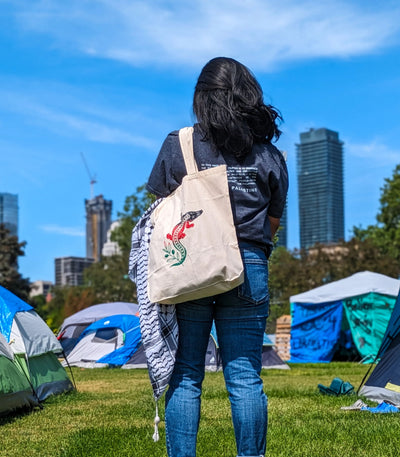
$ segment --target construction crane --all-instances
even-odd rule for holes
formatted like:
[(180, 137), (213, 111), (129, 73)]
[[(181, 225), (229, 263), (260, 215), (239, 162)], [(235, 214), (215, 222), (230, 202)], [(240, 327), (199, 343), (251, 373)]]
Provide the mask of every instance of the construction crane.
[(83, 153), (81, 151), (81, 156), (88, 174), (90, 181), (90, 199), (93, 199), (94, 197), (94, 184), (97, 183), (95, 175), (92, 175), (90, 171), (87, 163)]

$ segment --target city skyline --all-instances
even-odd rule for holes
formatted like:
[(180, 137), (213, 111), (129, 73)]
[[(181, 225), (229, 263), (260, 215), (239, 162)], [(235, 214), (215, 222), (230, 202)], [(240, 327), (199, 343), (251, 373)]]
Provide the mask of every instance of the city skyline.
[(376, 223), (381, 188), (400, 160), (400, 148), (398, 132), (400, 81), (398, 74), (400, 42), (400, 4), (390, 0), (382, 4), (357, 0), (331, 2), (252, 0), (248, 2), (200, 0), (189, 5), (179, 0), (153, 3), (143, 1), (101, 2), (93, 9), (87, 2), (54, 0), (50, 3), (22, 0), (18, 2), (3, 2), (0, 7), (0, 52), (3, 65), (0, 75), (0, 191), (18, 195), (20, 241), (27, 241), (25, 257), (20, 258), (20, 272), (32, 281), (52, 279), (54, 275), (54, 259), (67, 256), (85, 257), (85, 199), (90, 198), (90, 182), (81, 156), (83, 152), (95, 181), (94, 194), (113, 201), (112, 221), (123, 208), (125, 198), (146, 182), (162, 142), (170, 131), (192, 124), (194, 120), (191, 108), (194, 85), (202, 67), (212, 56), (225, 55), (238, 59), (253, 71), (264, 91), (265, 101), (277, 107), (283, 115), (282, 135), (276, 147), (287, 152), (290, 181), (288, 201), (288, 249), (300, 247), (295, 148), (300, 132), (323, 127), (339, 132), (344, 149), (345, 239), (349, 238), (352, 227)]

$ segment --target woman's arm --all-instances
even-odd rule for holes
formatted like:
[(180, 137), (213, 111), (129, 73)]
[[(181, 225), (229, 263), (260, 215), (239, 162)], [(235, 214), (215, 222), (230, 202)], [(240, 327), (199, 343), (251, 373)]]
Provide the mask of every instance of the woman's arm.
[(271, 232), (271, 237), (273, 238), (277, 231), (279, 227), (280, 223), (280, 218), (275, 218), (271, 216), (268, 216), (270, 224)]

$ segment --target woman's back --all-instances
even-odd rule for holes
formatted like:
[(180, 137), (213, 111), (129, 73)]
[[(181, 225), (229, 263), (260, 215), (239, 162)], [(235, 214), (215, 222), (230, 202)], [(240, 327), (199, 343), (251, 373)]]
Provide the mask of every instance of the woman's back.
[[(232, 154), (222, 153), (215, 148), (211, 142), (204, 139), (204, 134), (199, 125), (195, 123), (193, 141), (195, 159), (199, 170), (204, 170), (222, 164), (227, 164), (228, 181), (234, 219), (239, 241), (249, 241), (264, 247), (270, 251), (272, 247), (272, 238), (267, 215), (279, 218), (281, 214), (281, 209), (285, 204), (288, 177), (285, 161), (279, 150), (269, 142), (254, 144), (251, 150), (243, 159), (239, 160)], [(159, 196), (165, 197), (175, 190), (181, 183), (186, 171), (179, 143), (178, 130), (169, 134), (163, 145), (148, 182), (147, 189), (151, 192)]]

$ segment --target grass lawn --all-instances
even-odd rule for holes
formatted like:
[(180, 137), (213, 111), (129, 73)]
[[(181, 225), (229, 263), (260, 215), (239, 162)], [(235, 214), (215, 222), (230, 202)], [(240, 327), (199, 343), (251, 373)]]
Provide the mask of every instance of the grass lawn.
[[(166, 457), (164, 423), (160, 424), (160, 442), (152, 442), (154, 409), (151, 390), (146, 370), (98, 369), (92, 370), (75, 368), (73, 372), (77, 386), (76, 392), (51, 398), (46, 401), (44, 409), (0, 419), (0, 457), (126, 457)], [(368, 367), (353, 363), (332, 363), (328, 364), (316, 364), (292, 365), (290, 370), (263, 370), (262, 374), (269, 399), (269, 420), (267, 456), (298, 457), (396, 457), (400, 455), (400, 414), (375, 414), (365, 411), (341, 411), (340, 406), (350, 405), (356, 400), (355, 396), (334, 398), (318, 394), (317, 383), (329, 385), (335, 375), (350, 382), (357, 388)], [(236, 451), (230, 417), (230, 408), (221, 373), (207, 373), (204, 383), (201, 424), (199, 434), (198, 457), (235, 457)], [(160, 417), (164, 417), (163, 404), (161, 400)]]

